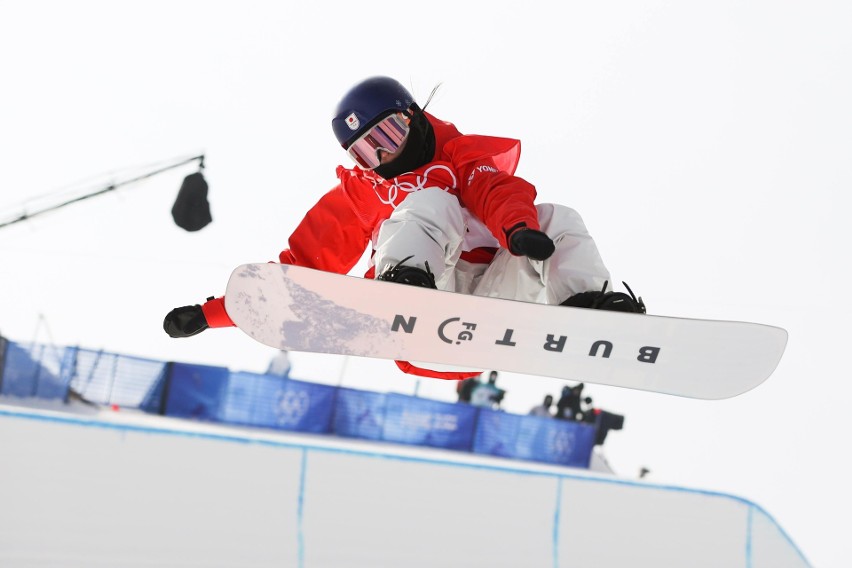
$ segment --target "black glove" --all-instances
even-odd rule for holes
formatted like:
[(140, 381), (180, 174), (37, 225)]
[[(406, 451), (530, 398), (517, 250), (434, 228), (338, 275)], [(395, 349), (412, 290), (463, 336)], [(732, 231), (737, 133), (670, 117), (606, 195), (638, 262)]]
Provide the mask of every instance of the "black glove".
[(535, 260), (544, 260), (550, 257), (555, 250), (555, 246), (552, 240), (544, 233), (537, 230), (525, 228), (516, 229), (510, 236), (509, 241), (509, 248), (510, 252), (516, 255), (526, 256)]
[(163, 328), (168, 335), (173, 338), (181, 338), (193, 336), (203, 331), (209, 327), (200, 305), (194, 305), (175, 308), (166, 315), (163, 324)]

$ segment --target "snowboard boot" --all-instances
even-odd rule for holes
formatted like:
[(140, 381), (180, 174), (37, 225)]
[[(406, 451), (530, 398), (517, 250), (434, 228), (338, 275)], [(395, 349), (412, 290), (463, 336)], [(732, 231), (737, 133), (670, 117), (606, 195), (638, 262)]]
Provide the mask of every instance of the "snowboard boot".
[(386, 269), (375, 278), (379, 280), (396, 282), (404, 284), (437, 289), (434, 275), (429, 268), (428, 262), (425, 263), (426, 269), (403, 265), (403, 263), (413, 257), (409, 256), (393, 266)]
[(572, 296), (560, 304), (564, 306), (603, 310), (646, 314), (646, 307), (641, 297), (637, 298), (627, 284), (623, 282), (630, 295), (620, 292), (605, 292), (609, 282), (605, 282), (601, 291), (593, 291), (583, 292)]

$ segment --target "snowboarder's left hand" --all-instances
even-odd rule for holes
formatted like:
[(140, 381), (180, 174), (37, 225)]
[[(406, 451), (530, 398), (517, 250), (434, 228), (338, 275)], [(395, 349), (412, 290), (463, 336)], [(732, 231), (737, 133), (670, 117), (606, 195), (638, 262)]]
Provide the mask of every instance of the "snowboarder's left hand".
[(200, 305), (178, 307), (169, 312), (164, 319), (163, 326), (166, 333), (173, 338), (181, 338), (193, 336), (203, 331), (209, 327), (202, 309)]
[(534, 229), (522, 228), (513, 232), (509, 239), (509, 249), (512, 254), (528, 257), (535, 260), (544, 260), (550, 257), (555, 250), (555, 246), (552, 240), (544, 233)]

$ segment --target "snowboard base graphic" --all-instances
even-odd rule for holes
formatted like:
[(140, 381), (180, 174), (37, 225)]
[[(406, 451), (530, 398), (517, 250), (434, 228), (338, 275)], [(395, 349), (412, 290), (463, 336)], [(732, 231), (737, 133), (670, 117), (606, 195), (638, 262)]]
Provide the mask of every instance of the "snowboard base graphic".
[(441, 364), (466, 369), (493, 370), (587, 382), (702, 399), (720, 399), (734, 397), (761, 384), (774, 372), (786, 347), (787, 332), (780, 328), (756, 323), (685, 318), (581, 309), (473, 296), (330, 273), (291, 265), (263, 263), (240, 265), (231, 275), (225, 297), (227, 312), (236, 325), (255, 340), (278, 349)]

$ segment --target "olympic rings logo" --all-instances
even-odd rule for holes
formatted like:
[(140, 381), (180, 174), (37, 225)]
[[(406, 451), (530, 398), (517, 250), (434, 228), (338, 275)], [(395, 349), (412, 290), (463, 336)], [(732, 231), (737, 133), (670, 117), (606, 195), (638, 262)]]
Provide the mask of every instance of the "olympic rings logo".
[[(373, 188), (379, 200), (384, 204), (389, 205), (396, 209), (407, 194), (434, 187), (446, 192), (457, 189), (458, 184), (456, 176), (452, 169), (446, 166), (438, 164), (429, 167), (421, 174), (415, 175), (410, 173), (394, 178), (393, 183), (373, 178)], [(448, 177), (449, 185), (440, 186), (441, 178)], [(438, 179), (439, 181), (430, 185), (429, 173), (433, 173), (433, 179)], [(413, 177), (413, 181), (407, 181)], [(386, 195), (382, 194), (386, 191)]]

